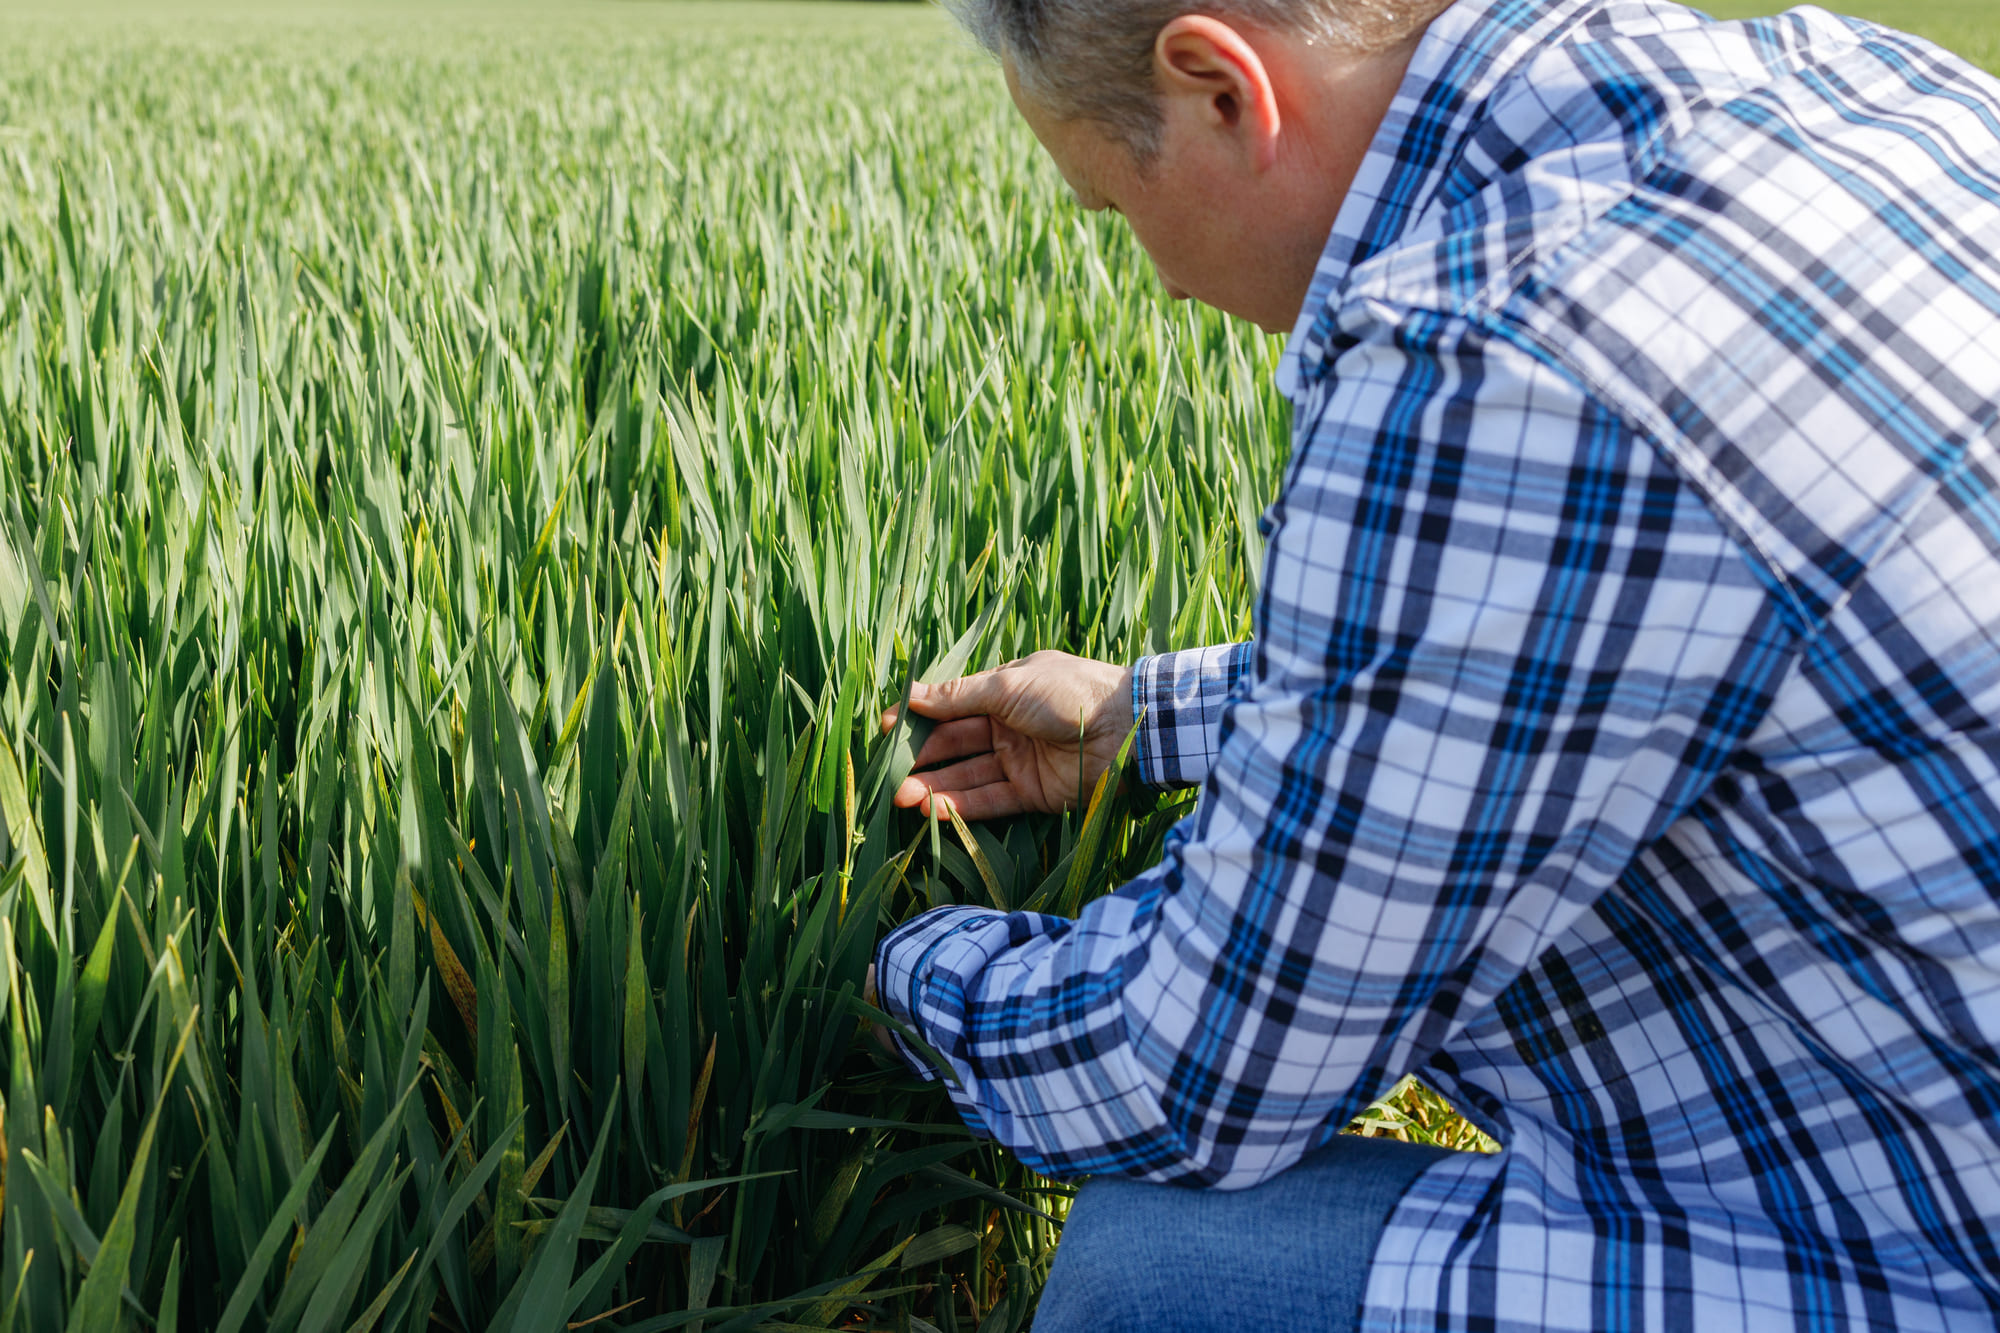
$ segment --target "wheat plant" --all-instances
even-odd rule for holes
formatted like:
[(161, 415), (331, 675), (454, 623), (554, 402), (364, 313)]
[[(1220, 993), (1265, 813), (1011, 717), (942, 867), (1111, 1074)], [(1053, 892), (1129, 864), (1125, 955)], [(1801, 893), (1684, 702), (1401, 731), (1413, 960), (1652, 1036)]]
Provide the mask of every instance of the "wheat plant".
[[(1164, 303), (1122, 224), (1072, 208), (984, 61), (923, 6), (600, 4), (560, 9), (378, 0), (345, 8), (0, 10), (0, 1330), (551, 1331), (867, 1327), (1011, 1333), (1027, 1324), (1069, 1194), (968, 1135), (940, 1095), (856, 1040), (863, 970), (884, 926), (948, 900), (1067, 911), (1147, 865), (1188, 799), (1116, 790), (1075, 816), (936, 827), (888, 806), (912, 740), (874, 725), (909, 682), (1056, 646), (1110, 659), (1247, 635), (1261, 550), (1255, 516), (1278, 487), (1288, 420), (1269, 380), (1277, 345), (1198, 307)], [(1493, 1147), (1420, 1085), (1404, 1084), (1355, 1128), (1460, 1147)], [(1944, 33), (1995, 58), (1975, 0), (1932, 0)]]
[(1024, 1325), (1066, 1195), (967, 1135), (940, 1096), (854, 1042), (863, 969), (883, 925), (945, 900), (1069, 909), (1147, 863), (1180, 804), (1125, 795), (1080, 816), (935, 830), (887, 805), (910, 745), (873, 722), (915, 674), (988, 665), (1048, 645), (1114, 657), (1245, 634), (1262, 505), (1286, 440), (1265, 340), (1191, 307), (1168, 308), (1123, 229), (1070, 208), (988, 67), (932, 11), (619, 5), (559, 14), (436, 6), (0, 17), (0, 1087), (0, 1329), (536, 1330), (874, 1326), (1009, 1330)]

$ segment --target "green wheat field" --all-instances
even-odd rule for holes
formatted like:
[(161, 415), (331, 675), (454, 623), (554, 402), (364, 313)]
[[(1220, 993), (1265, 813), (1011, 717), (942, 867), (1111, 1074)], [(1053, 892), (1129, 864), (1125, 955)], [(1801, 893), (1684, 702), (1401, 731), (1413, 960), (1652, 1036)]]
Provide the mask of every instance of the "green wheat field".
[[(1107, 789), (1083, 814), (941, 830), (887, 806), (912, 749), (873, 723), (913, 677), (974, 669), (1048, 646), (1115, 658), (1247, 635), (1260, 553), (1254, 522), (1284, 466), (1287, 416), (1268, 380), (1276, 342), (1204, 310), (1166, 303), (1118, 219), (1080, 215), (1012, 113), (995, 69), (929, 7), (670, 3), (215, 6), (0, 11), (0, 1272), (0, 1330), (723, 1330), (863, 1327), (1001, 1333), (1026, 1327), (1070, 1194), (965, 1134), (943, 1097), (857, 1042), (862, 974), (881, 929), (935, 902), (1069, 910), (1147, 865), (1186, 801)], [(1494, 1146), (1420, 1086), (1407, 1084), (1356, 1128), (1469, 1149)], [(1998, 65), (2000, 27), (1985, 0), (1876, 7)]]

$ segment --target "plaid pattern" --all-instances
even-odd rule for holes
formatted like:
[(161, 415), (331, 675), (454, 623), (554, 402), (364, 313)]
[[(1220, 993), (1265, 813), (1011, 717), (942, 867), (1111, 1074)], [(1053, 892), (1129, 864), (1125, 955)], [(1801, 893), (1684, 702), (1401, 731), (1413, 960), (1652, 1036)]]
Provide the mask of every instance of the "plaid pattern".
[(1432, 27), (1340, 217), (1281, 373), (1296, 406), (1293, 464), (1273, 509), (1254, 645), (1142, 662), (1146, 778), (1202, 782), (1201, 801), (1156, 868), (1071, 921), (952, 907), (907, 922), (881, 945), (882, 993), (950, 1062), (963, 1114), (1043, 1170), (1246, 1187), (1286, 1168), (1407, 1071), (1433, 1081), (1506, 1146), (1429, 1169), (1394, 1213), (1373, 1263), (1363, 1326), (1372, 1330), (1991, 1328), (2000, 1312), (2000, 746), (2000, 198), (2000, 85), (1925, 43), (1814, 11), (1727, 25), (1654, 0), (1462, 0)]
[(1200, 786), (1206, 778), (1214, 761), (1220, 734), (1222, 712), (1251, 661), (1251, 644), (1232, 644), (1143, 658), (1132, 672), (1134, 717), (1144, 715), (1133, 753), (1142, 783), (1165, 788)]

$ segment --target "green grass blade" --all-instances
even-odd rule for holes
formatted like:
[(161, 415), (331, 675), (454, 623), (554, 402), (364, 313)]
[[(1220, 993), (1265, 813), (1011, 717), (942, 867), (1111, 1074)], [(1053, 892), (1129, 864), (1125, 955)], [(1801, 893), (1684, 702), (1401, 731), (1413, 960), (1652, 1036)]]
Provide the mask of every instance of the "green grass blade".
[[(140, 1196), (146, 1186), (156, 1132), (164, 1101), (156, 1101), (147, 1117), (111, 1224), (107, 1227), (66, 1325), (69, 1333), (86, 1333), (113, 1328), (118, 1322), (133, 1249)], [(195, 1028), (192, 1018), (181, 1031), (161, 1081), (163, 1086), (170, 1085)]]

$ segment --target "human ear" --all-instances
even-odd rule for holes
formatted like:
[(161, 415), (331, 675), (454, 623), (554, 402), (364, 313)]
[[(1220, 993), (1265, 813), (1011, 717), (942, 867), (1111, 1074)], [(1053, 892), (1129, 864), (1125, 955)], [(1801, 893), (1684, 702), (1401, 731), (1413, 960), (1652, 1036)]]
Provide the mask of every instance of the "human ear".
[(1205, 15), (1182, 14), (1163, 26), (1155, 40), (1155, 76), (1165, 98), (1181, 97), (1209, 127), (1241, 137), (1259, 171), (1276, 162), (1280, 114), (1270, 74), (1258, 52), (1242, 32), (1222, 20)]

